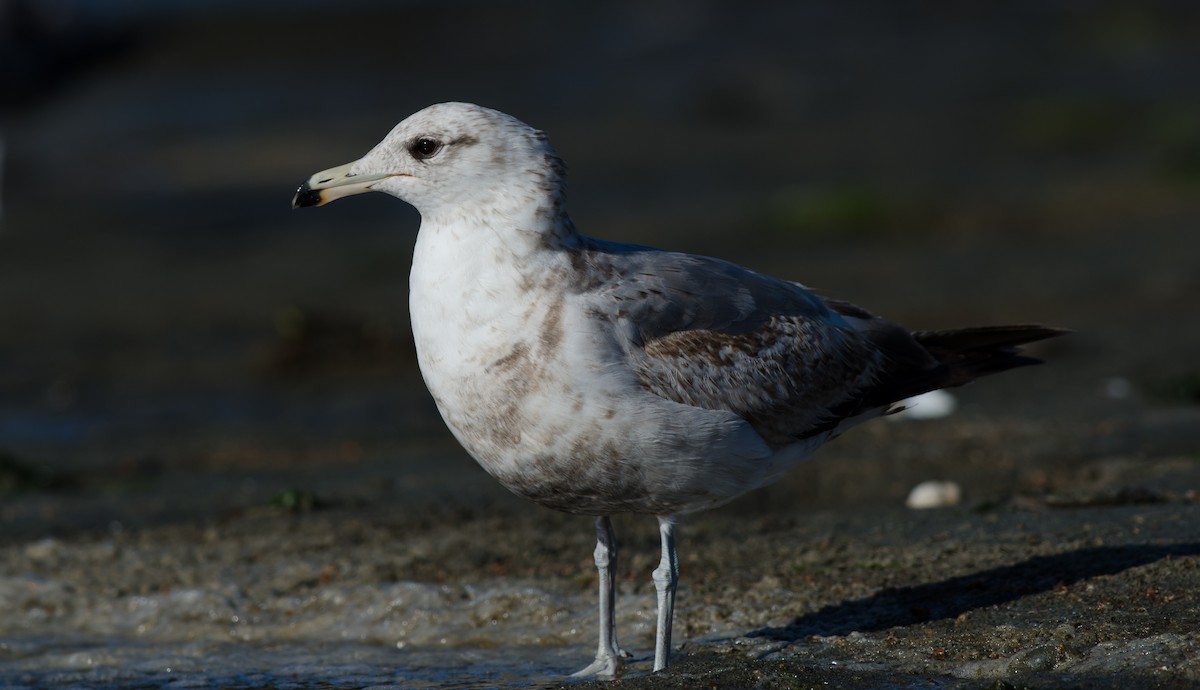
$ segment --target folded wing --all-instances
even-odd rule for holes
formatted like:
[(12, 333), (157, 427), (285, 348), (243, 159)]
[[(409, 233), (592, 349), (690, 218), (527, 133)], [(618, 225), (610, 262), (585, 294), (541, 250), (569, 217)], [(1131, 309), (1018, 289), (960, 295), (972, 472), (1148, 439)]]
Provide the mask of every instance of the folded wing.
[(673, 401), (705, 409), (728, 410), (744, 418), (772, 447), (781, 447), (835, 428), (844, 420), (872, 412), (883, 413), (895, 402), (934, 389), (961, 385), (977, 377), (1039, 361), (1021, 354), (1018, 345), (1064, 333), (1060, 330), (1036, 326), (1009, 326), (915, 333), (846, 302), (826, 300), (798, 284), (772, 278), (717, 259), (590, 240), (575, 257), (585, 279), (580, 287), (594, 296), (595, 309), (624, 327), (628, 359), (640, 383), (650, 392)]

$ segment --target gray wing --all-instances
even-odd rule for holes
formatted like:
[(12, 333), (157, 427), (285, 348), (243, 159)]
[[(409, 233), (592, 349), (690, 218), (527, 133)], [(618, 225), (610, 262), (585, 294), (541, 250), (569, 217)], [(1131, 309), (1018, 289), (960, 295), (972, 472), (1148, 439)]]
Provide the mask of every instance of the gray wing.
[(575, 259), (586, 290), (596, 296), (595, 305), (606, 317), (625, 326), (629, 359), (637, 377), (649, 391), (664, 398), (700, 408), (730, 410), (748, 421), (770, 445), (779, 447), (833, 427), (841, 419), (859, 412), (866, 401), (877, 400), (879, 383), (899, 361), (907, 368), (932, 369), (939, 364), (902, 328), (846, 303), (826, 301), (798, 284), (772, 278), (717, 259), (589, 240)]

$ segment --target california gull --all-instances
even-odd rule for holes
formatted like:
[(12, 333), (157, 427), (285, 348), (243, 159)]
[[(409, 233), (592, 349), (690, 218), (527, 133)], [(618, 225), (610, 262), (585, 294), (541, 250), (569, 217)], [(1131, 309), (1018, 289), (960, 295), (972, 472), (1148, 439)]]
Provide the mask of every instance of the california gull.
[(658, 608), (654, 670), (667, 667), (678, 566), (674, 536), (675, 517), (721, 504), (775, 480), (822, 445), (858, 423), (895, 411), (897, 401), (1038, 361), (1020, 353), (1019, 345), (1061, 334), (1061, 330), (1029, 324), (913, 333), (852, 304), (819, 296), (798, 283), (772, 278), (722, 260), (594, 239), (578, 234), (564, 207), (564, 166), (544, 134), (501, 112), (466, 103), (441, 103), (407, 117), (360, 160), (315, 174), (296, 191), (293, 206), (318, 206), (341, 197), (369, 191), (383, 191), (414, 205), (422, 216), (410, 277), (411, 319), (420, 371), (449, 429), (484, 469), (514, 493), (556, 510), (595, 517), (600, 633), (596, 660), (576, 675), (613, 676), (627, 655), (617, 643), (614, 620), (616, 543), (609, 516), (620, 512), (654, 515), (660, 527), (661, 561), (653, 573)]

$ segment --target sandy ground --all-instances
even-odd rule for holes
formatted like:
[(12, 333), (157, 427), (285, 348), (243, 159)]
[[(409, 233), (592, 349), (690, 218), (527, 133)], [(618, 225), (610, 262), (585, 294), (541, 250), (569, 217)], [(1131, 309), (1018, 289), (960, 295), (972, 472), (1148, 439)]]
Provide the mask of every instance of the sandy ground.
[[(88, 676), (53, 676), (47, 647), (134, 646), (154, 638), (266, 651), (275, 640), (357, 639), (372, 650), (371, 677), (252, 676), (242, 687), (401, 685), (384, 651), (447, 644), (462, 654), (515, 648), (517, 679), (484, 666), (425, 686), (557, 684), (555, 679), (590, 658), (594, 632), (591, 524), (552, 513), (505, 495), (448, 437), (413, 367), (404, 288), (416, 215), (396, 202), (362, 197), (303, 215), (286, 210), (293, 188), (313, 171), (357, 157), (402, 116), (437, 99), (470, 99), (510, 111), (548, 130), (570, 165), (575, 221), (588, 234), (720, 255), (855, 301), (918, 329), (1035, 320), (1077, 331), (1035, 350), (1050, 362), (958, 391), (959, 412), (941, 420), (873, 423), (841, 439), (776, 485), (682, 523), (676, 660), (668, 674), (647, 676), (656, 534), (648, 518), (619, 517), (621, 630), (636, 657), (629, 675), (604, 687), (1191, 687), (1199, 684), (1200, 338), (1200, 102), (1200, 21), (1187, 3), (1114, 3), (1080, 12), (1030, 2), (917, 14), (882, 3), (741, 9), (628, 3), (606, 12), (525, 6), (422, 8), (418, 26), (456, 27), (452, 37), (415, 29), (398, 52), (393, 26), (414, 26), (412, 10), (365, 4), (335, 16), (302, 2), (289, 15), (212, 13), (127, 26), (111, 43), (121, 48), (37, 98), (5, 109), (5, 199), (0, 238), (0, 599), (0, 677), (13, 684), (87, 683)], [(925, 479), (955, 480), (964, 490), (961, 505), (922, 512), (902, 507), (908, 490)], [(206, 665), (225, 653), (206, 647), (189, 677), (147, 672), (142, 687), (217, 678)], [(410, 610), (378, 613), (403, 590), (422, 593)]]

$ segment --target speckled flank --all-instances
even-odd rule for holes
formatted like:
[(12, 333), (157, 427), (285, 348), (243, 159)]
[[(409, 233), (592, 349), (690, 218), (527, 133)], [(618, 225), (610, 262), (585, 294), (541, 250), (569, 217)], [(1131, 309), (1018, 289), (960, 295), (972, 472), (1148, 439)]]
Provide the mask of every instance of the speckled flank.
[(518, 343), (504, 356), (496, 360), (488, 366), (486, 372), (490, 374), (501, 372), (508, 372), (515, 368), (528, 365), (528, 346), (524, 343)]
[(521, 405), (535, 383), (537, 373), (529, 352), (529, 345), (519, 342), (504, 356), (492, 363), (483, 374), (504, 390), (503, 402), (491, 407), (486, 423), (478, 425), (474, 432), (485, 434), (493, 447), (512, 448), (520, 445), (523, 422), (521, 414)]
[(553, 303), (547, 312), (539, 330), (540, 354), (545, 359), (554, 358), (564, 336), (562, 321), (563, 301), (559, 299)]
[[(595, 445), (597, 439), (584, 435), (577, 438), (565, 455), (536, 454), (529, 456), (529, 471), (514, 475), (505, 475), (498, 477), (509, 489), (545, 507), (569, 513), (595, 516), (625, 512), (631, 513), (666, 514), (678, 506), (674, 500), (659, 500), (646, 481), (642, 469), (636, 464), (630, 465), (614, 443)], [(602, 495), (595, 489), (603, 489)]]

